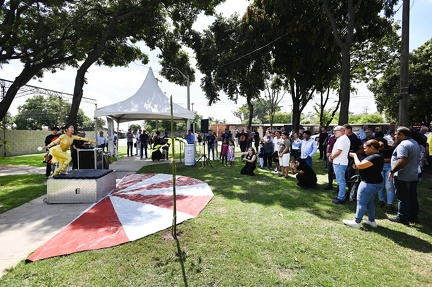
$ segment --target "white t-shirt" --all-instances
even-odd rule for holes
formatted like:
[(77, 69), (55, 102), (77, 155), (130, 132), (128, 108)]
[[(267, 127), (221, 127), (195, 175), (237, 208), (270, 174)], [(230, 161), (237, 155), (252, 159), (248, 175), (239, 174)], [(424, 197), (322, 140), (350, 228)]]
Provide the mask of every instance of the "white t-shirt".
[(280, 145), (283, 141), (282, 137), (279, 138), (279, 139), (275, 137), (273, 138), (274, 150), (274, 151), (278, 152), (280, 147)]
[(348, 137), (344, 134), (338, 138), (337, 139), (335, 143), (332, 151), (332, 155), (335, 154), (338, 150), (342, 150), (342, 151), (333, 161), (334, 164), (347, 165), (348, 165), (348, 155), (350, 148), (350, 141)]

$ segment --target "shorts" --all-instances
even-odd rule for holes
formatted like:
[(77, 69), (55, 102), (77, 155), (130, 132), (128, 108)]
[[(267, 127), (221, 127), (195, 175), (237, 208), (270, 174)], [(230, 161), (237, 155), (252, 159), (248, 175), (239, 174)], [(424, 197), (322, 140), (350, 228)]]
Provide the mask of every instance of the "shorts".
[(290, 157), (290, 153), (286, 153), (281, 157), (283, 158), (279, 158), (279, 165), (282, 167), (289, 167)]

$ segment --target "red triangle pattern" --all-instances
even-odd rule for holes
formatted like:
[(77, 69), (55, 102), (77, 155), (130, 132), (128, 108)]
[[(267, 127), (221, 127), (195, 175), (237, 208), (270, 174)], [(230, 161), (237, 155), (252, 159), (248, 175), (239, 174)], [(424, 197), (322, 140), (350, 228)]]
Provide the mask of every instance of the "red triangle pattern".
[(129, 240), (119, 220), (109, 197), (106, 197), (66, 227), (41, 247), (26, 260), (30, 261), (34, 261), (56, 256), (70, 254), (76, 252), (109, 247), (130, 241)]

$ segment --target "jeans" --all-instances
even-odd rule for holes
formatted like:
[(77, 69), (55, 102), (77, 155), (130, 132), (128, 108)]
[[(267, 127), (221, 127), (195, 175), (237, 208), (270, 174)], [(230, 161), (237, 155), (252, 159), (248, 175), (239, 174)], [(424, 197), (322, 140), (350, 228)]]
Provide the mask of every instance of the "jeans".
[(391, 167), (391, 165), (386, 163), (383, 168), (382, 173), (383, 178), (384, 182), (384, 185), (382, 189), (378, 191), (378, 195), (379, 201), (385, 201), (385, 197), (387, 200), (387, 204), (392, 205), (395, 193), (394, 187), (393, 178), (388, 178), (390, 173)]
[(395, 189), (396, 193), (395, 193), (398, 200), (398, 212), (397, 216), (402, 220), (407, 221), (417, 219), (418, 214), (419, 210), (419, 205), (417, 195), (417, 181), (406, 181), (398, 180), (396, 176), (394, 179)]
[(143, 156), (143, 151), (144, 153), (146, 158), (148, 157), (147, 152), (148, 147), (148, 143), (141, 143), (140, 148), (140, 156), (142, 160)]
[(338, 192), (338, 196), (337, 196), (339, 200), (345, 201), (346, 190), (346, 186), (345, 173), (348, 166), (349, 165), (333, 164), (333, 168), (335, 173), (337, 183), (338, 183), (339, 190)]
[(208, 145), (208, 159), (210, 159), (210, 151), (212, 151), (212, 158), (214, 161), (214, 145)]
[(383, 188), (383, 183), (375, 184), (368, 183), (361, 181), (358, 188), (357, 197), (357, 205), (356, 209), (355, 222), (360, 223), (363, 217), (367, 211), (369, 221), (374, 222), (376, 217), (375, 216), (375, 209), (374, 198), (378, 191)]
[(133, 154), (133, 142), (127, 142), (127, 153), (128, 157), (129, 155), (132, 156)]

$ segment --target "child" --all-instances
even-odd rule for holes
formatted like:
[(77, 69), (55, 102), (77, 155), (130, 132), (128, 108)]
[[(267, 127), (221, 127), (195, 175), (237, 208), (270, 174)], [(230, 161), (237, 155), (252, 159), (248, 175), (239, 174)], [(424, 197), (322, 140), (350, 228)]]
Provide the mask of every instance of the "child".
[(225, 165), (227, 166), (227, 157), (229, 145), (228, 144), (227, 139), (224, 139), (222, 144), (221, 151), (221, 165), (223, 165), (224, 163), (224, 159), (225, 161)]
[(230, 161), (230, 166), (232, 169), (234, 164), (235, 158), (235, 148), (234, 141), (230, 139), (229, 142), (227, 157), (227, 160)]

